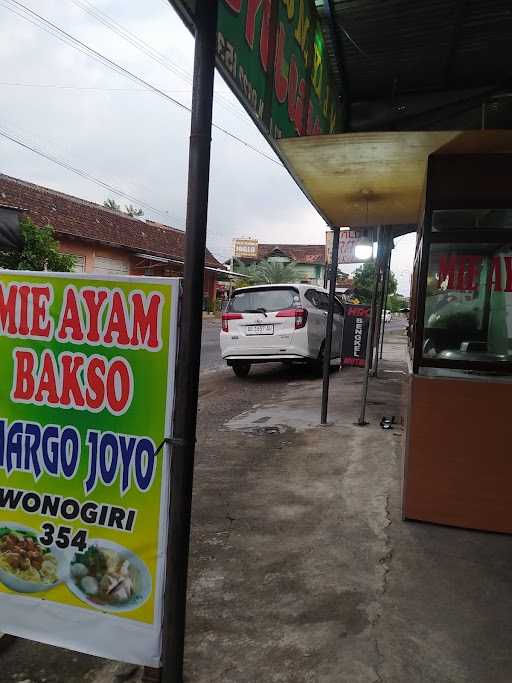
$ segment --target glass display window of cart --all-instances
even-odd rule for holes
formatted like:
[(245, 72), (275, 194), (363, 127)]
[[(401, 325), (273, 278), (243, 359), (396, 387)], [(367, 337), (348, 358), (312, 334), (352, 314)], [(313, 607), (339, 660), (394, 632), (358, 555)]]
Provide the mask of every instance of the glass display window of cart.
[(512, 379), (512, 210), (483, 210), (445, 210), (432, 212), (430, 231), (423, 245), (420, 281), (421, 301), (417, 314), (415, 369), (421, 375), (463, 377), (487, 375)]

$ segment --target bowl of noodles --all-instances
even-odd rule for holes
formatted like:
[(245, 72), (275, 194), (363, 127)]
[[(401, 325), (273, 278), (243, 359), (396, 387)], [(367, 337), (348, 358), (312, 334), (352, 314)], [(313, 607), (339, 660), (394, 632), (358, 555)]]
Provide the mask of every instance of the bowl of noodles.
[(44, 592), (54, 587), (62, 581), (61, 568), (64, 564), (64, 558), (62, 552), (53, 547), (45, 547), (39, 542), (37, 532), (30, 528), (19, 524), (0, 522), (0, 581), (8, 588), (16, 592), (23, 593)]
[(152, 590), (152, 582), (148, 569), (143, 561), (127, 548), (105, 539), (91, 541), (85, 553), (76, 553), (70, 565), (68, 587), (74, 595), (87, 604), (102, 611), (115, 613), (132, 611), (142, 606), (150, 597)]

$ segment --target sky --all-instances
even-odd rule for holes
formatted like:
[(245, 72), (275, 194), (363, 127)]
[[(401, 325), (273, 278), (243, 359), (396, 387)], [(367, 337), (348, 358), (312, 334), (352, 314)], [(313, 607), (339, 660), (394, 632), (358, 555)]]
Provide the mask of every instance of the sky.
[[(190, 113), (59, 39), (27, 9), (35, 12), (111, 60), (188, 106), (191, 102), (191, 81), (193, 66), (193, 38), (166, 0), (0, 0), (0, 62), (3, 66), (0, 75), (0, 172), (100, 203), (111, 196), (122, 205), (131, 203), (144, 209), (146, 217), (183, 229), (185, 223)], [(207, 246), (221, 262), (230, 257), (233, 237), (250, 236), (264, 242), (324, 244), (326, 225), (286, 171), (220, 76), (216, 76), (213, 121), (264, 153), (264, 157), (219, 130), (213, 130), (208, 233)], [(400, 238), (393, 253), (392, 268), (399, 280), (399, 293), (408, 294), (415, 235)], [(1, 136), (3, 132), (131, 196), (129, 200)], [(143, 52), (105, 25), (105, 16), (143, 42)], [(102, 12), (103, 23), (92, 14), (93, 10)]]

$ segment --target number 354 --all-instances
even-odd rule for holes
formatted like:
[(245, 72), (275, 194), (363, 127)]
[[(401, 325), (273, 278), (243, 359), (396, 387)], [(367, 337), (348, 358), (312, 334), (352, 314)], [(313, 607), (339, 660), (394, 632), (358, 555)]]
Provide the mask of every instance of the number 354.
[(50, 523), (44, 523), (41, 528), (44, 533), (40, 536), (39, 540), (42, 545), (47, 546), (54, 545), (61, 549), (65, 549), (69, 547), (75, 548), (80, 552), (84, 552), (87, 548), (87, 531), (83, 530), (79, 530), (75, 533), (73, 529), (66, 526), (56, 526)]

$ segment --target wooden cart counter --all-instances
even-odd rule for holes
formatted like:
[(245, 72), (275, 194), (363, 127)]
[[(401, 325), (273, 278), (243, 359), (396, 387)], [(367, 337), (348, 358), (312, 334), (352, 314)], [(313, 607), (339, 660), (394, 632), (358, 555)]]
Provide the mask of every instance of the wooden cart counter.
[(405, 461), (403, 508), (404, 518), (477, 529), (512, 533), (512, 384), (487, 378), (463, 379), (428, 377), (411, 374), (409, 378), (409, 404)]

